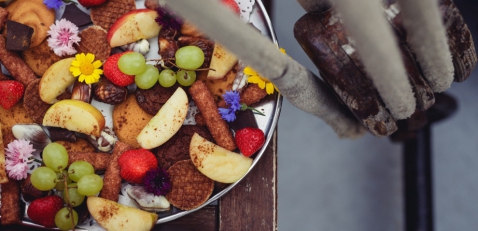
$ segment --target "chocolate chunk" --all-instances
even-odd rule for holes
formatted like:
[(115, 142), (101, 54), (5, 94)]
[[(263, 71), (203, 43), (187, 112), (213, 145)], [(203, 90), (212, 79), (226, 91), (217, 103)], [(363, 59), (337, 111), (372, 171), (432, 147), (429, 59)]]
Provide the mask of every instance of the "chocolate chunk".
[(252, 110), (247, 110), (243, 111), (239, 111), (236, 115), (236, 120), (233, 120), (235, 121), (229, 123), (230, 128), (234, 130), (235, 131), (237, 131), (243, 128), (248, 127), (258, 128), (257, 122), (255, 118), (254, 113)]
[(31, 41), (32, 36), (34, 31), (32, 27), (14, 21), (8, 20), (7, 20), (6, 24), (7, 28), (6, 47), (7, 50), (17, 51), (21, 51), (26, 50), (30, 47)]
[(47, 127), (48, 133), (49, 131), (50, 138), (53, 142), (62, 140), (60, 141), (76, 142), (77, 138), (75, 133), (66, 129), (57, 127)]
[(76, 4), (70, 4), (66, 5), (65, 10), (62, 16), (62, 18), (66, 19), (73, 23), (79, 27), (87, 25), (92, 23), (90, 16), (77, 7)]

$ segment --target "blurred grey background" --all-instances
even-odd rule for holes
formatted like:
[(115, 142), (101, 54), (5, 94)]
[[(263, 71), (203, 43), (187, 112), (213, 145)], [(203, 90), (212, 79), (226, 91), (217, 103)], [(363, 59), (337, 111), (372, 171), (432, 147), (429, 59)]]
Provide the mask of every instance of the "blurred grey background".
[[(369, 134), (357, 140), (340, 140), (329, 126), (321, 120), (294, 107), (286, 99), (284, 101), (278, 127), (278, 166), (278, 222), (279, 230), (321, 231), (336, 230), (353, 231), (404, 230), (403, 197), (402, 144), (392, 142), (387, 138), (378, 138)], [(478, 230), (478, 72), (476, 69), (464, 83), (454, 83), (446, 93), (453, 96), (458, 102), (458, 111), (452, 116), (432, 126), (432, 155), (435, 231), (457, 230), (464, 231)], [(317, 74), (317, 70), (297, 43), (293, 35), (293, 25), (305, 12), (295, 0), (273, 0), (272, 21), (280, 46), (286, 49), (287, 54)], [(455, 0), (472, 32), (476, 44), (478, 40), (478, 0)]]

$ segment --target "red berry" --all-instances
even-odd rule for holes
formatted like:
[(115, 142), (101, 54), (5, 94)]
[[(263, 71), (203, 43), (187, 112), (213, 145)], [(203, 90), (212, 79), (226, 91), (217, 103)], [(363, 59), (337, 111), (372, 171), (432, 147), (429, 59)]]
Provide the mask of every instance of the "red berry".
[(237, 131), (235, 135), (235, 141), (237, 146), (241, 152), (244, 156), (250, 156), (256, 152), (262, 147), (265, 142), (265, 139), (264, 132), (257, 128), (247, 127)]
[(121, 155), (118, 161), (120, 168), (120, 174), (123, 179), (129, 182), (139, 184), (143, 182), (143, 179), (146, 174), (146, 172), (152, 169), (156, 169), (158, 166), (156, 156), (151, 152), (145, 149), (136, 149), (127, 151)]
[(24, 90), (24, 88), (23, 84), (17, 81), (13, 80), (6, 80), (4, 81), (0, 81), (0, 104), (3, 108), (8, 110), (9, 109), (15, 105), (23, 96)]
[(86, 7), (90, 7), (97, 6), (102, 4), (107, 1), (105, 0), (78, 0), (78, 4), (79, 2), (82, 6)]
[(118, 65), (118, 61), (119, 59), (122, 55), (128, 53), (126, 52), (123, 53), (115, 54), (108, 57), (103, 65), (103, 68), (104, 76), (112, 82), (112, 83), (122, 87), (124, 87), (134, 83), (135, 79), (135, 75), (129, 75), (125, 74), (119, 69)]
[(36, 199), (28, 206), (27, 213), (29, 218), (34, 222), (41, 225), (45, 226), (46, 228), (50, 228), (55, 227), (54, 219), (56, 214), (63, 206), (63, 199), (60, 197), (55, 195), (51, 195), (45, 197)]
[(221, 0), (221, 4), (222, 3), (227, 6), (231, 9), (238, 15), (240, 14), (240, 9), (236, 1), (234, 0)]

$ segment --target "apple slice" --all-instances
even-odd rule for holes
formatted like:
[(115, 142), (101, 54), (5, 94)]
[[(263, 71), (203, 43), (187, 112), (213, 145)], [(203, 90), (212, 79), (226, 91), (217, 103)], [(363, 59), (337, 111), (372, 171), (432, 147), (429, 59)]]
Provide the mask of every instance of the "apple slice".
[(87, 204), (88, 210), (93, 218), (97, 221), (98, 224), (107, 230), (112, 231), (128, 231), (132, 230), (139, 231), (149, 231), (154, 227), (158, 219), (158, 214), (148, 212), (135, 208), (126, 206), (113, 201), (98, 197), (90, 196), (87, 200)]
[(40, 81), (39, 88), (39, 92), (41, 100), (49, 104), (52, 104), (58, 101), (56, 98), (60, 95), (65, 92), (67, 88), (73, 84), (77, 79), (72, 74), (69, 70), (71, 62), (76, 58), (73, 57), (60, 60), (51, 65), (44, 73)]
[(236, 56), (221, 45), (216, 42), (214, 46), (209, 68), (212, 68), (208, 72), (207, 78), (210, 79), (220, 79), (224, 77), (235, 65), (238, 61), (238, 59)]
[(155, 20), (158, 14), (155, 10), (147, 9), (137, 9), (128, 12), (119, 18), (117, 20), (109, 29), (107, 35), (107, 40), (111, 47), (115, 47), (124, 45), (135, 42), (141, 39), (147, 39), (152, 38), (158, 35), (162, 27)]
[(105, 119), (101, 112), (96, 108), (90, 104), (82, 101), (76, 100), (66, 99), (58, 102), (54, 104), (49, 108), (45, 114), (42, 125), (46, 126), (61, 127), (69, 130), (89, 135), (93, 135), (99, 137), (101, 132), (105, 125)]
[(223, 148), (215, 144), (200, 136), (199, 134), (195, 133), (192, 137), (189, 150), (191, 159), (198, 170), (212, 180), (224, 183), (231, 183), (235, 182), (244, 176), (252, 165), (252, 159), (250, 158)]
[(182, 126), (186, 117), (188, 110), (188, 98), (184, 90), (180, 86), (166, 102), (152, 119), (148, 123), (139, 134), (137, 137), (137, 141), (142, 148), (147, 149), (151, 149), (160, 146), (171, 138)]

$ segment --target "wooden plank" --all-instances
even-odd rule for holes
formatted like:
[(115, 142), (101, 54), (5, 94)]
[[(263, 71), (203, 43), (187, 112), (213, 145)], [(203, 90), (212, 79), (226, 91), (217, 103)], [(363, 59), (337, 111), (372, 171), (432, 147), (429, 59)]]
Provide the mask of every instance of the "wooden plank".
[(277, 130), (273, 137), (261, 159), (251, 172), (234, 188), (220, 199), (219, 204), (219, 231), (255, 231), (259, 230), (264, 231), (270, 231), (277, 230), (277, 154), (276, 150), (277, 146)]
[(152, 231), (179, 231), (177, 230), (186, 231), (217, 231), (218, 229), (217, 219), (218, 214), (217, 213), (217, 206), (209, 205), (199, 210), (189, 214), (182, 217), (166, 223), (157, 225)]

